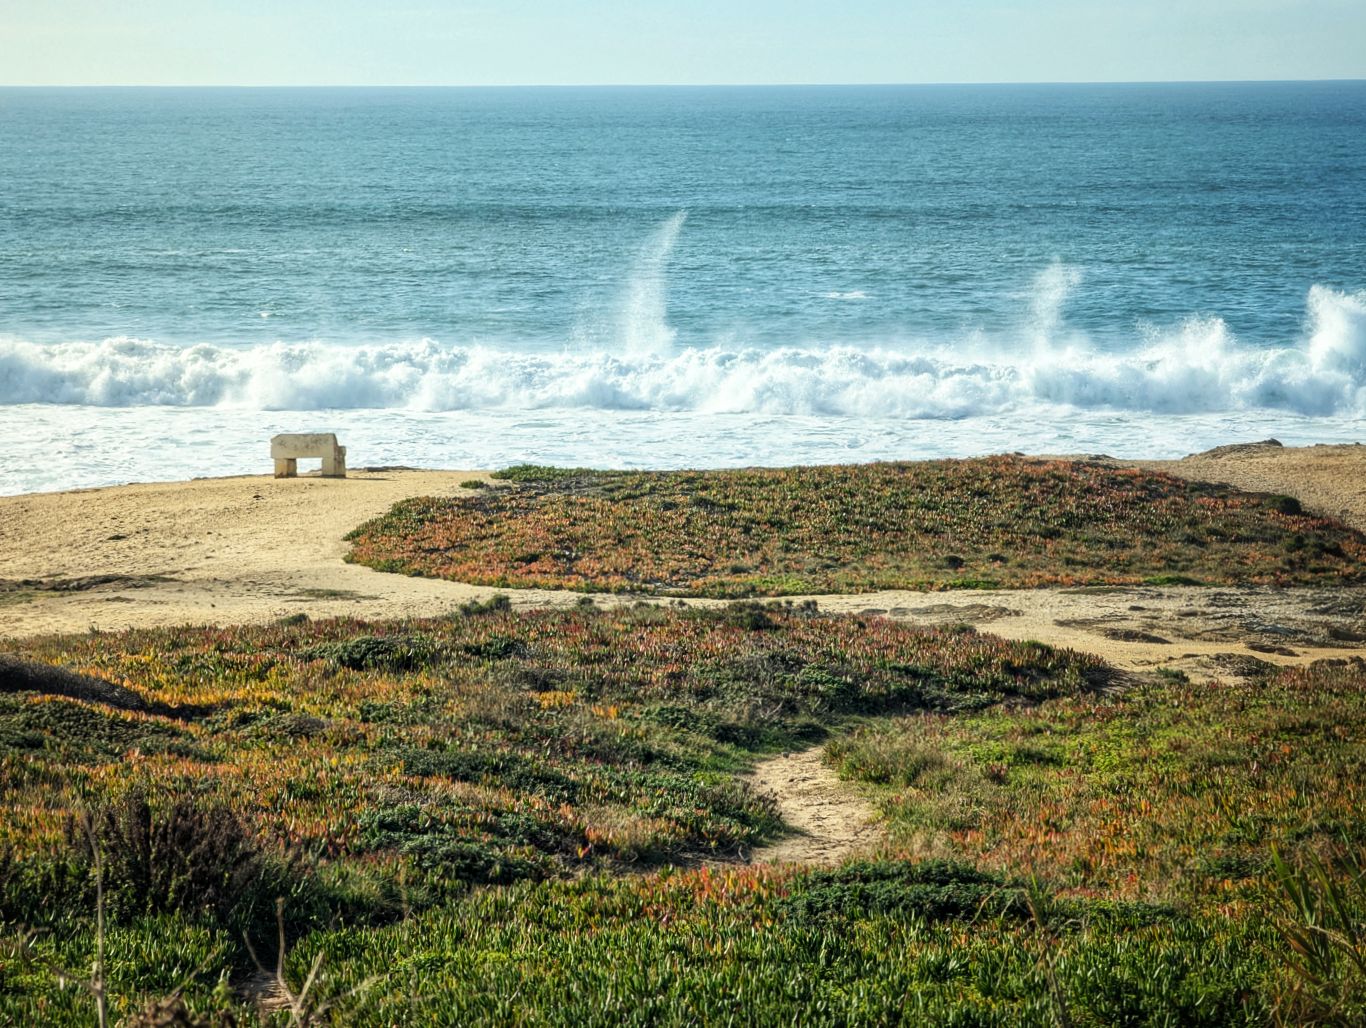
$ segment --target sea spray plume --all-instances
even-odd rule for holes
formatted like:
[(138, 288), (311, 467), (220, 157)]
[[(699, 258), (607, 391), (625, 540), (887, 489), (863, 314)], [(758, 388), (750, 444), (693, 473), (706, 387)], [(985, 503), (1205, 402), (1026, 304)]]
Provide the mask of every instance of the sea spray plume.
[(1069, 297), (1082, 281), (1082, 273), (1080, 269), (1055, 261), (1035, 278), (1031, 295), (1031, 331), (1036, 352), (1050, 349), (1062, 324), (1062, 311)]
[(687, 216), (686, 210), (680, 210), (663, 222), (642, 249), (633, 268), (621, 313), (621, 337), (626, 353), (667, 353), (672, 347), (676, 334), (666, 323), (666, 265)]
[(1315, 284), (1309, 291), (1308, 306), (1310, 333), (1308, 351), (1311, 362), (1316, 369), (1340, 371), (1354, 378), (1358, 386), (1366, 387), (1366, 291), (1346, 293)]

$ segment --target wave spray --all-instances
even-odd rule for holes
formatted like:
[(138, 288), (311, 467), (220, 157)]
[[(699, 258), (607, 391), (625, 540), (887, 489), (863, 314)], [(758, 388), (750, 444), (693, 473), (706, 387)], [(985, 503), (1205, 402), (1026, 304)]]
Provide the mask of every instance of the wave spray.
[(633, 268), (620, 316), (620, 336), (626, 352), (637, 354), (665, 354), (671, 351), (677, 333), (666, 322), (666, 267), (688, 213), (681, 209), (662, 223), (641, 250)]

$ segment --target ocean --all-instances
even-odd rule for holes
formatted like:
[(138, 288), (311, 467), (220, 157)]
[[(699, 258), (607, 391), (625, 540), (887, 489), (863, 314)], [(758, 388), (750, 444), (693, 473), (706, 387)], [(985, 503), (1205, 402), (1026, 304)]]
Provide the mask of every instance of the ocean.
[(490, 467), (525, 461), (607, 467), (717, 466), (862, 461), (1014, 451), (1172, 457), (1226, 442), (1276, 437), (1286, 444), (1366, 440), (1366, 82), (1139, 85), (480, 89), (0, 89), (0, 493), (269, 471), (267, 438), (276, 431), (337, 431), (354, 466)]

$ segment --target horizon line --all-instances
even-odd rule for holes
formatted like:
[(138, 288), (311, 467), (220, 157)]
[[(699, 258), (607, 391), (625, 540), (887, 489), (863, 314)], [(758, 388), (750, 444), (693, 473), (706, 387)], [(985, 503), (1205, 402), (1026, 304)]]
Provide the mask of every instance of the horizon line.
[(975, 86), (1152, 85), (1217, 85), (1366, 83), (1366, 76), (1356, 77), (1272, 78), (1102, 79), (972, 80), (834, 82), (650, 82), (444, 83), (0, 83), (0, 89), (399, 89), (445, 89), (458, 90), (499, 89), (678, 89), (793, 88), (889, 88)]

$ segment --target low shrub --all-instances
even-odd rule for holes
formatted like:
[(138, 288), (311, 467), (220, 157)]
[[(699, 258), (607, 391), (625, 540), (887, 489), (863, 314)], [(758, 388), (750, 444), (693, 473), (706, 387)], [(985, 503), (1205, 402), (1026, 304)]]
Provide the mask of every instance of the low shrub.
[(303, 653), (306, 658), (326, 660), (345, 668), (358, 671), (407, 671), (421, 666), (433, 658), (434, 648), (428, 637), (408, 635), (391, 636), (359, 635), (339, 641), (311, 648)]
[(470, 600), (460, 605), (458, 609), (460, 614), (467, 617), (476, 617), (487, 614), (506, 612), (512, 609), (511, 599), (505, 594), (496, 594), (485, 600)]
[(843, 777), (885, 785), (915, 786), (925, 775), (946, 767), (947, 759), (942, 749), (927, 745), (916, 739), (882, 727), (846, 735), (828, 744), (826, 752)]
[(931, 921), (1007, 917), (1022, 919), (1029, 916), (1029, 906), (1021, 885), (966, 864), (938, 860), (915, 863), (898, 861), (853, 862), (834, 870), (812, 872), (804, 877), (781, 908), (791, 916), (818, 921), (834, 918), (859, 920), (874, 915), (896, 914)]
[(96, 810), (85, 824), (74, 818), (67, 827), (66, 845), (94, 872), (101, 867), (107, 909), (112, 919), (125, 922), (147, 914), (179, 913), (191, 916), (207, 915), (220, 922), (245, 927), (273, 917), (275, 898), (299, 892), (301, 871), (280, 858), (268, 856), (236, 813), (225, 807), (183, 796), (155, 805), (150, 794), (134, 788), (118, 802)]

